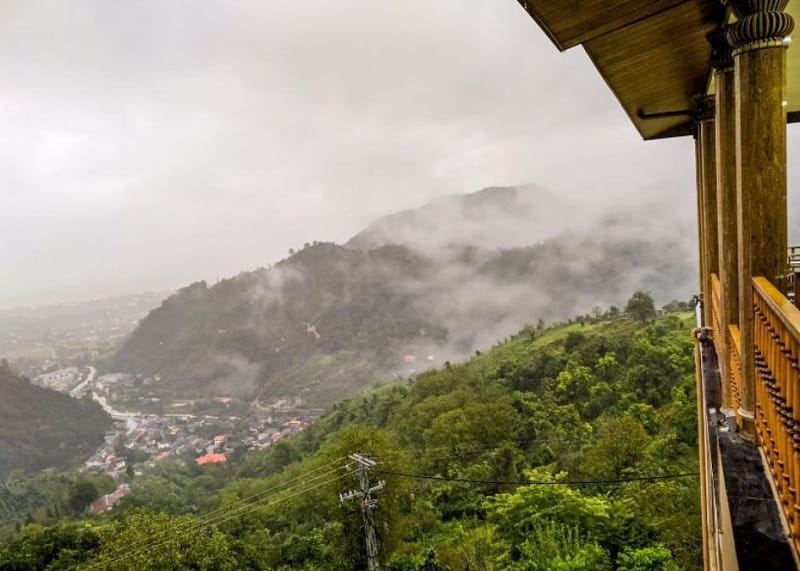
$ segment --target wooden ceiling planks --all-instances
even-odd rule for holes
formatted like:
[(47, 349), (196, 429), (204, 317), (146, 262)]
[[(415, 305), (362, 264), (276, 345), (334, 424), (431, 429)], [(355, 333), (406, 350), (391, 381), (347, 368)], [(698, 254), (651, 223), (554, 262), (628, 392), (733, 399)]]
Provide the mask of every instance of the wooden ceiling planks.
[(614, 2), (607, 0), (517, 0), (540, 25), (559, 49), (563, 51), (604, 34), (614, 31), (691, 0), (621, 0)]

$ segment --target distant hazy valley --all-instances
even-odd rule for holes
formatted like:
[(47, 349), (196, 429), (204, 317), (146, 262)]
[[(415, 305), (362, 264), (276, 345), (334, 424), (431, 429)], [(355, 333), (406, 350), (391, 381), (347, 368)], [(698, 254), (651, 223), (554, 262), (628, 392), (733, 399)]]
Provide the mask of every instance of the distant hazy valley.
[(659, 302), (688, 297), (694, 288), (693, 248), (680, 241), (680, 227), (644, 227), (644, 217), (633, 212), (602, 212), (568, 203), (542, 187), (495, 187), (469, 194), (452, 196), (377, 220), (342, 246), (326, 243), (309, 244), (273, 266), (246, 272), (212, 285), (201, 282), (185, 287), (156, 306), (164, 294), (154, 293), (100, 301), (0, 312), (0, 354), (28, 374), (36, 374), (37, 367), (101, 362), (101, 370), (159, 377), (161, 381), (152, 396), (176, 398), (223, 396), (266, 401), (298, 397), (314, 406), (350, 395), (382, 377), (402, 376), (482, 350), (528, 323), (549, 322), (622, 303), (634, 289), (647, 288)]
[(520, 187), (495, 187), (437, 200), (425, 206), (380, 218), (343, 245), (311, 242), (273, 266), (245, 272), (210, 286), (203, 281), (185, 287), (161, 301), (158, 293), (86, 303), (2, 313), (0, 354), (28, 374), (65, 365), (98, 364), (101, 372), (128, 373), (151, 381), (108, 393), (125, 407), (168, 412), (174, 400), (178, 407), (215, 397), (263, 404), (292, 402), (314, 408), (350, 395), (383, 378), (403, 377), (484, 349), (527, 324), (560, 320), (622, 304), (634, 289), (649, 289), (659, 303), (691, 295), (694, 284), (694, 248), (681, 241), (680, 221), (660, 227), (646, 226), (640, 212), (603, 211), (568, 203), (547, 190), (532, 185)]

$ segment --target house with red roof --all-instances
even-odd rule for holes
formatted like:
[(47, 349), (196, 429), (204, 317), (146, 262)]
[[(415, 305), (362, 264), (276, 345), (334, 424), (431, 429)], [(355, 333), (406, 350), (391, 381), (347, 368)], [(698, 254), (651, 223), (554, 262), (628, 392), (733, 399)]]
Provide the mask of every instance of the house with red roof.
[(213, 464), (224, 463), (228, 461), (224, 453), (220, 453), (209, 453), (196, 459), (196, 463), (199, 465)]

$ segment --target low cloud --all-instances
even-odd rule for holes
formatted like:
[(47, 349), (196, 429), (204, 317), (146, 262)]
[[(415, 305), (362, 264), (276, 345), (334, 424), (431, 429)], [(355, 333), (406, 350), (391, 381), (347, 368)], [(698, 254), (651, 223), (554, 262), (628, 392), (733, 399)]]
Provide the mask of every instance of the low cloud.
[(570, 202), (593, 206), (636, 200), (643, 189), (672, 196), (676, 204), (691, 202), (694, 183), (692, 144), (688, 139), (644, 144), (582, 51), (559, 53), (515, 1), (478, 0), (474, 2), (410, 0), (392, 3), (354, 0), (336, 2), (275, 0), (228, 3), (199, 0), (190, 7), (176, 0), (147, 3), (88, 1), (65, 7), (55, 2), (8, 1), (0, 9), (0, 76), (5, 81), (0, 108), (0, 242), (15, 245), (0, 252), (0, 305), (87, 298), (144, 289), (169, 289), (204, 278), (209, 282), (272, 262), (308, 240), (344, 241), (375, 217), (475, 188), (531, 181), (556, 190)]
[(229, 354), (225, 355), (217, 355), (213, 361), (215, 373), (211, 388), (214, 394), (241, 397), (252, 397), (257, 392), (261, 371), (261, 365), (250, 361), (245, 356), (238, 354)]

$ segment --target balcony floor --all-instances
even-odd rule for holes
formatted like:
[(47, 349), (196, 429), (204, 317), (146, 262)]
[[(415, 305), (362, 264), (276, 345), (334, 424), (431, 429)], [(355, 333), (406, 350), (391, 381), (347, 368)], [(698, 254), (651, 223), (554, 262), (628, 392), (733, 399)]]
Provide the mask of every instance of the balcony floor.
[[(740, 570), (781, 571), (797, 568), (775, 496), (769, 483), (760, 452), (758, 448), (744, 441), (738, 436), (734, 417), (729, 416), (725, 422), (709, 421), (707, 427), (711, 446), (714, 479), (717, 483), (721, 471), (716, 461), (716, 451), (719, 450), (725, 482), (738, 563)], [(716, 353), (712, 343), (704, 342), (702, 346), (704, 389), (712, 404), (719, 392), (720, 376)]]

